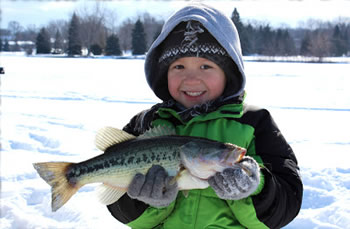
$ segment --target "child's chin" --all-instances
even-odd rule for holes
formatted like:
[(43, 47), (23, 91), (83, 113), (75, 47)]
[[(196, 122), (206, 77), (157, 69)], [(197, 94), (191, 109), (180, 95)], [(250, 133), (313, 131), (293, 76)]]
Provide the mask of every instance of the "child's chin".
[(207, 102), (202, 98), (195, 98), (191, 97), (193, 98), (187, 98), (187, 99), (182, 101), (182, 103), (186, 108), (190, 108), (196, 105), (197, 105)]
[(198, 105), (203, 103), (205, 102), (199, 101), (197, 102), (189, 102), (185, 104), (182, 104), (187, 108), (191, 108), (195, 106), (196, 105)]

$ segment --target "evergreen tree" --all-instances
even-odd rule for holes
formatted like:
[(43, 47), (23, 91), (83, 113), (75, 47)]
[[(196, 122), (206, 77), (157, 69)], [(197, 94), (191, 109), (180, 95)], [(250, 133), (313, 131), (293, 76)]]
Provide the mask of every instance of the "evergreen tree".
[(238, 12), (237, 8), (234, 8), (234, 10), (232, 14), (231, 19), (235, 25), (239, 33), (243, 31), (244, 30), (244, 26), (242, 22), (241, 21), (240, 16)]
[(146, 50), (146, 41), (145, 37), (146, 37), (144, 30), (144, 28), (142, 23), (139, 18), (136, 22), (132, 32), (132, 51), (133, 55), (140, 55), (145, 54)]
[(251, 54), (256, 54), (257, 52), (256, 50), (258, 37), (257, 35), (257, 31), (249, 22), (246, 27), (245, 25), (245, 35), (249, 40), (248, 45), (245, 50), (244, 53), (244, 55)]
[(60, 32), (59, 31), (58, 29), (55, 36), (54, 47), (54, 54), (59, 54), (63, 53), (63, 39)]
[(285, 55), (285, 48), (283, 34), (283, 30), (281, 29), (277, 29), (276, 33), (275, 42), (275, 51), (276, 55), (280, 55), (281, 56)]
[(258, 37), (257, 40), (257, 54), (271, 56), (275, 55), (275, 46), (274, 48), (275, 40), (275, 33), (268, 24), (264, 26), (259, 26), (259, 28), (257, 32)]
[(3, 42), (1, 38), (0, 39), (0, 52), (3, 51)]
[(95, 43), (96, 44), (91, 45), (90, 50), (94, 55), (101, 55), (103, 50), (102, 49), (100, 45)]
[(242, 50), (243, 55), (251, 54), (251, 46), (249, 36), (244, 25), (241, 20), (237, 9), (235, 7), (234, 10), (232, 14), (231, 19), (235, 25), (239, 34)]
[(107, 56), (117, 56), (121, 55), (121, 51), (119, 43), (119, 38), (114, 33), (107, 38), (106, 45), (106, 47), (105, 52)]
[(3, 47), (3, 51), (10, 51), (10, 47), (9, 42), (6, 38), (5, 43)]
[(283, 34), (283, 38), (285, 49), (285, 55), (296, 55), (296, 48), (295, 43), (288, 30), (284, 30)]
[(302, 40), (300, 50), (300, 54), (304, 56), (310, 56), (311, 54), (310, 50), (311, 44), (311, 36), (309, 31), (307, 31), (304, 36)]
[(341, 56), (347, 53), (347, 42), (346, 35), (345, 31), (342, 31), (341, 27), (338, 25), (337, 24), (334, 28), (332, 37), (333, 53), (336, 56)]
[(45, 28), (42, 28), (38, 34), (36, 40), (36, 53), (39, 54), (47, 54), (51, 53), (51, 47), (50, 38), (48, 33)]
[(68, 55), (70, 56), (77, 55), (81, 55), (81, 48), (82, 50), (81, 42), (79, 36), (79, 19), (75, 13), (74, 13), (70, 22), (68, 33)]
[(289, 34), (288, 30), (286, 29), (277, 29), (275, 40), (275, 54), (278, 55), (283, 56), (294, 55), (295, 53), (295, 45), (293, 40)]
[(152, 44), (155, 40), (156, 40), (161, 33), (162, 27), (159, 27), (158, 31), (157, 29), (153, 36)]

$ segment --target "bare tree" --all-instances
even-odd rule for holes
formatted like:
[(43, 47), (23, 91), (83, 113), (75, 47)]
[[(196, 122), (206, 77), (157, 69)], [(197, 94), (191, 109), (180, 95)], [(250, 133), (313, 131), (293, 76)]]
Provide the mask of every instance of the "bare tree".
[(63, 49), (61, 50), (66, 50), (68, 45), (68, 38), (69, 22), (65, 20), (51, 20), (46, 27), (47, 30), (51, 38), (52, 38), (55, 40), (53, 41), (54, 43), (57, 36), (57, 33), (61, 34), (60, 35), (60, 39), (62, 39), (61, 43), (62, 47), (59, 47)]
[(116, 34), (118, 33), (119, 25), (118, 15), (116, 11), (107, 10), (105, 14), (105, 25), (108, 31), (108, 35)]
[(81, 19), (80, 30), (80, 36), (82, 43), (82, 45), (88, 49), (88, 56), (91, 52), (90, 47), (95, 44), (99, 45), (102, 49), (106, 46), (107, 29), (105, 26), (106, 9), (102, 7), (100, 3), (96, 2), (95, 6), (91, 11), (85, 7), (79, 11), (79, 18)]
[(331, 41), (331, 37), (329, 33), (325, 30), (318, 29), (314, 31), (311, 36), (311, 41), (308, 48), (312, 56), (318, 57), (320, 62), (322, 61), (322, 57), (323, 58), (330, 55), (331, 53), (332, 44)]
[(160, 21), (153, 17), (148, 13), (144, 13), (141, 18), (141, 20), (143, 23), (146, 36), (146, 48), (148, 49), (153, 42), (155, 38), (155, 35), (160, 31), (162, 26), (164, 22), (162, 21)]
[[(21, 28), (17, 33), (16, 31), (16, 36), (13, 37), (13, 40), (22, 41), (30, 41), (35, 42), (37, 34), (39, 31), (39, 30), (36, 26), (32, 24), (33, 25), (29, 25), (25, 28)], [(11, 32), (10, 34), (12, 34)]]
[(119, 29), (118, 35), (120, 43), (120, 48), (121, 46), (122, 51), (127, 52), (125, 51), (131, 50), (131, 36), (132, 32), (135, 22), (134, 22), (129, 18), (124, 21), (123, 22)]
[(19, 36), (22, 31), (23, 31), (23, 27), (21, 26), (19, 22), (15, 21), (10, 21), (8, 24), (8, 29), (16, 42), (19, 41)]
[(155, 37), (160, 31), (164, 23), (164, 21), (160, 20), (158, 20), (150, 15), (149, 13), (145, 13), (140, 16), (136, 18), (131, 19), (129, 18), (123, 21), (120, 27), (119, 28), (118, 35), (121, 49), (125, 52), (129, 50), (131, 50), (131, 43), (132, 31), (137, 20), (138, 20), (139, 18), (143, 25), (145, 34), (146, 34), (146, 49), (148, 49), (153, 42), (155, 38)]
[(67, 20), (51, 20), (46, 27), (47, 30), (51, 38), (52, 36), (52, 38), (56, 36), (57, 31), (59, 31), (63, 38), (67, 39), (69, 24)]

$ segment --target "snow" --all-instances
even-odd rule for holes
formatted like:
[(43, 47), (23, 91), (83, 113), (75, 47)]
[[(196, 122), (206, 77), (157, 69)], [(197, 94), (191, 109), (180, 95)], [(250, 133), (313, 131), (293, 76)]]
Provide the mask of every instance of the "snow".
[[(112, 217), (104, 205), (100, 204), (94, 196), (95, 184), (84, 187), (65, 205), (55, 213), (51, 212), (51, 199), (50, 188), (37, 174), (32, 166), (33, 162), (54, 161), (78, 162), (100, 154), (94, 145), (94, 135), (99, 128), (106, 126), (123, 127), (133, 115), (159, 101), (149, 88), (144, 78), (142, 59), (46, 58), (2, 54), (0, 65), (5, 68), (5, 74), (1, 76), (1, 195), (0, 228), (99, 228), (102, 222), (105, 228), (127, 228)], [(305, 188), (302, 208), (297, 218), (285, 228), (350, 228), (350, 169), (349, 164), (350, 140), (349, 136), (350, 122), (350, 92), (348, 88), (350, 84), (350, 64), (342, 63), (335, 64), (267, 62), (249, 62), (245, 63), (247, 75), (247, 103), (258, 105), (269, 109), (286, 138), (293, 148), (298, 159)]]

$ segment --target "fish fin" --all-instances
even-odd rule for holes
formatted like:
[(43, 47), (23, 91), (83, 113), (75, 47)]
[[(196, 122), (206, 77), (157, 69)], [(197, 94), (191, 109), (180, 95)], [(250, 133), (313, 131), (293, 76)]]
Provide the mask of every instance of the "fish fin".
[(232, 151), (233, 152), (232, 156), (231, 154), (227, 154), (227, 157), (225, 159), (226, 161), (230, 161), (234, 162), (231, 164), (238, 163), (243, 159), (246, 154), (247, 150), (244, 148), (234, 144), (229, 143), (225, 143), (226, 147)]
[(166, 125), (161, 125), (157, 126), (148, 130), (144, 133), (142, 135), (138, 136), (138, 139), (143, 139), (155, 137), (164, 136), (172, 135), (176, 135), (175, 127), (174, 129), (173, 127)]
[[(209, 185), (207, 181), (208, 180), (198, 178), (198, 177), (192, 175), (190, 171), (187, 169), (182, 169), (176, 176), (176, 180), (178, 185), (178, 189), (180, 190), (184, 190), (197, 189), (204, 189), (208, 187)], [(183, 193), (186, 194), (186, 193), (187, 192)]]
[(102, 184), (96, 188), (97, 196), (100, 202), (105, 205), (109, 205), (115, 202), (122, 196), (126, 193), (127, 189), (113, 186), (106, 184)]
[(95, 144), (97, 148), (103, 151), (104, 151), (109, 147), (116, 144), (129, 140), (136, 138), (136, 137), (122, 130), (116, 128), (110, 127), (104, 127), (97, 132), (95, 139)]
[(186, 168), (181, 165), (183, 164), (180, 164), (180, 167), (179, 167), (177, 172), (175, 176), (169, 181), (169, 184), (172, 185), (176, 183), (179, 178), (180, 180), (180, 178), (183, 174), (184, 173), (186, 172)]
[(241, 161), (244, 157), (246, 154), (246, 149), (242, 148), (239, 149), (241, 152), (236, 162), (237, 163)]
[(81, 186), (76, 184), (72, 184), (67, 180), (66, 175), (67, 169), (74, 163), (58, 162), (45, 162), (43, 163), (34, 163), (33, 165), (36, 170), (42, 179), (44, 179), (51, 187), (52, 198), (51, 205), (52, 211), (55, 212), (67, 202), (78, 190)]
[(189, 194), (189, 190), (182, 190), (182, 192), (185, 198), (187, 198)]

